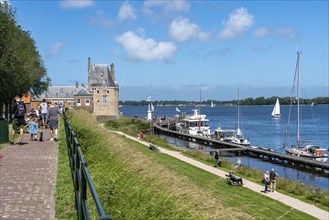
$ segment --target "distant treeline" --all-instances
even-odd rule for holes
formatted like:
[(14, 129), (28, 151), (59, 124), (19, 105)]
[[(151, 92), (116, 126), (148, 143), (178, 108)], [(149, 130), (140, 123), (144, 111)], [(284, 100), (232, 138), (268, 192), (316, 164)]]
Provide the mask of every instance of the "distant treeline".
[[(187, 101), (175, 100), (167, 101), (161, 100), (151, 101), (155, 107), (159, 105), (168, 106), (193, 105), (198, 105), (209, 106), (212, 101), (215, 106), (227, 105), (237, 105), (238, 101), (239, 100), (223, 101), (210, 100), (200, 101)], [(277, 97), (274, 96), (269, 98), (262, 97), (241, 99), (239, 102), (240, 105), (274, 105), (277, 98), (279, 99), (281, 105), (290, 105), (291, 101), (291, 97)], [(310, 105), (313, 103), (314, 105), (323, 104), (329, 104), (329, 97), (315, 97), (317, 98), (308, 99), (300, 98), (300, 104), (306, 105)], [(143, 106), (149, 104), (145, 99), (141, 101), (119, 101), (119, 105), (126, 106)], [(296, 99), (293, 99), (293, 104), (297, 104)]]

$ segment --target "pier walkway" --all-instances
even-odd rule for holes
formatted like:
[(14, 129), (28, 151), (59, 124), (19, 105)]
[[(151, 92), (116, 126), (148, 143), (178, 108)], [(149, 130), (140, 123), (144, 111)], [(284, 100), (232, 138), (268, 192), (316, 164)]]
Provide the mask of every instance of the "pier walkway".
[(50, 220), (55, 219), (55, 201), (54, 196), (56, 180), (57, 166), (57, 143), (48, 141), (50, 137), (49, 130), (44, 130), (45, 142), (30, 141), (30, 134), (24, 134), (23, 144), (6, 145), (0, 152), (4, 156), (0, 160), (0, 219), (18, 220), (25, 219), (39, 219)]
[[(244, 179), (243, 182), (245, 187), (256, 192), (273, 199), (281, 202), (295, 209), (306, 213), (316, 218), (325, 220), (329, 220), (329, 212), (323, 210), (317, 207), (299, 200), (283, 194), (278, 192), (265, 194), (260, 191), (264, 191), (264, 186), (255, 183)], [(180, 152), (167, 150), (158, 146), (161, 152), (176, 158), (206, 171), (223, 178), (226, 178), (225, 174), (227, 174), (227, 172), (221, 170), (190, 158), (183, 155)], [(124, 136), (130, 139), (138, 142), (148, 147), (149, 147), (149, 143), (144, 141), (140, 141), (135, 137), (130, 136), (122, 132), (110, 131)]]

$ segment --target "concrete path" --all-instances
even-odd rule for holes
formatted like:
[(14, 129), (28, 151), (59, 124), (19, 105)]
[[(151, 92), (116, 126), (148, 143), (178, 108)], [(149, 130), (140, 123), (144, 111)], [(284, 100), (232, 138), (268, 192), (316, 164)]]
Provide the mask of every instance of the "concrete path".
[[(244, 179), (243, 182), (245, 187), (250, 189), (265, 196), (269, 197), (273, 199), (281, 202), (295, 209), (306, 213), (319, 219), (328, 220), (329, 218), (329, 212), (327, 212), (314, 206), (291, 197), (278, 192), (264, 194), (262, 191), (264, 190), (264, 186), (255, 183)], [(228, 173), (217, 168), (207, 165), (203, 163), (190, 158), (183, 155), (179, 152), (175, 151), (172, 151), (159, 147), (160, 151), (161, 152), (176, 158), (180, 160), (202, 169), (206, 171), (214, 174), (223, 178), (226, 178), (225, 174), (229, 174)], [(135, 141), (139, 140), (135, 137), (130, 136), (121, 132), (115, 132), (128, 138)], [(141, 143), (149, 147), (149, 142), (139, 141)]]
[[(0, 160), (0, 219), (20, 220), (23, 219), (43, 219), (47, 220), (51, 219), (55, 219), (55, 205), (54, 196), (56, 180), (57, 166), (57, 143), (49, 140), (50, 136), (49, 129), (44, 130), (45, 142), (30, 141), (30, 134), (24, 134), (23, 145), (16, 144), (12, 145), (7, 145), (0, 153), (4, 156)], [(18, 138), (16, 140), (18, 143)]]

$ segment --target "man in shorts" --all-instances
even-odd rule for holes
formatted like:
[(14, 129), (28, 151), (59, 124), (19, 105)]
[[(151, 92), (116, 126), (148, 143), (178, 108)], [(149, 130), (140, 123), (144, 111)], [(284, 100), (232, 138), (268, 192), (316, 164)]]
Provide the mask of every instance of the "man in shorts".
[(42, 126), (45, 126), (47, 128), (46, 122), (46, 118), (48, 113), (48, 105), (46, 101), (46, 99), (43, 99), (39, 106), (40, 111), (42, 120)]
[(25, 104), (23, 100), (21, 100), (21, 97), (17, 97), (19, 96), (15, 97), (15, 101), (13, 105), (12, 115), (13, 113), (14, 115), (14, 117), (12, 123), (12, 140), (10, 143), (10, 144), (14, 144), (15, 142), (15, 134), (17, 130), (17, 133), (19, 129), (20, 135), (20, 139), (19, 144), (22, 144), (23, 136), (23, 129), (26, 124), (25, 120), (26, 108)]

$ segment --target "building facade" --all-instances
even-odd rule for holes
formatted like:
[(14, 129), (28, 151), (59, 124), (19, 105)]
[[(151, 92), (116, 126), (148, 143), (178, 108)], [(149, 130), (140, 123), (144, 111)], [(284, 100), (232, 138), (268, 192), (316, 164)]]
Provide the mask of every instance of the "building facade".
[(112, 63), (110, 67), (106, 64), (91, 64), (89, 56), (88, 59), (88, 90), (92, 92), (93, 98), (93, 113), (99, 121), (100, 120), (114, 118), (119, 118), (119, 89), (118, 85), (115, 80), (114, 64)]

